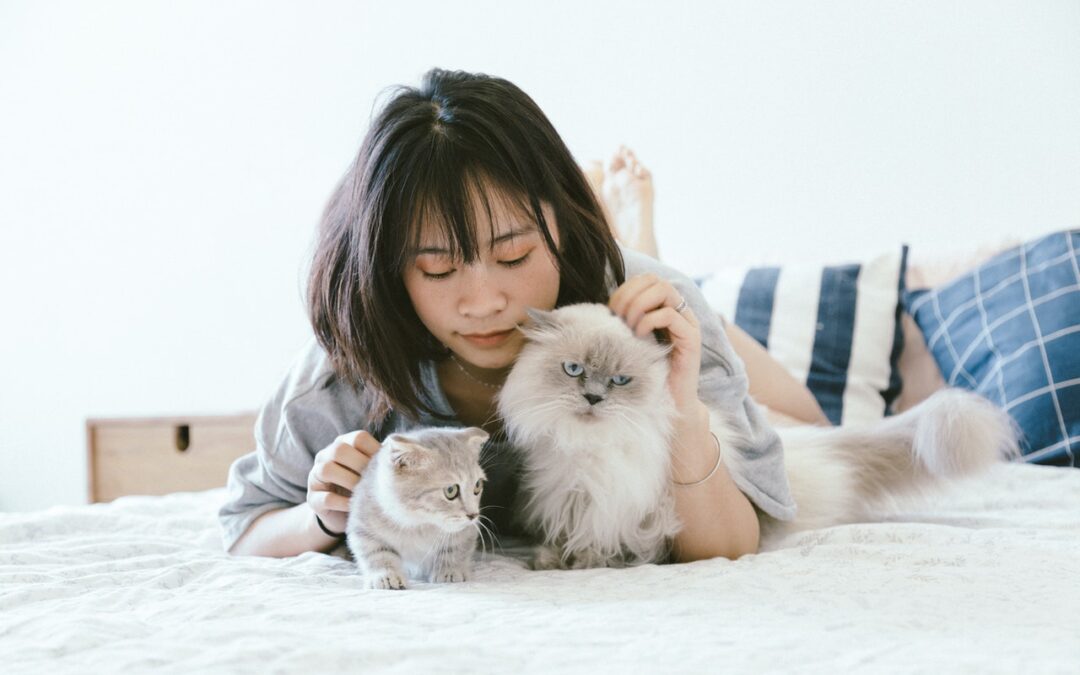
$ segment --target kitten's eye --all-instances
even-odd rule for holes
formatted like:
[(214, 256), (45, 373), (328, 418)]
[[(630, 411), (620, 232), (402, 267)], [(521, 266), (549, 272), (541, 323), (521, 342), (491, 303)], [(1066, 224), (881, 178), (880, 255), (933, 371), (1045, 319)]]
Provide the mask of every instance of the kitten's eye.
[(623, 375), (616, 375), (611, 378), (611, 383), (616, 385), (621, 386), (628, 384), (632, 379), (631, 377)]
[(483, 485), (483, 480), (481, 479), (476, 482), (474, 489), (474, 495), (478, 495), (481, 493)]
[(449, 486), (444, 489), (444, 494), (448, 500), (452, 500), (456, 499), (459, 493), (459, 486), (456, 484)]
[(563, 365), (564, 372), (571, 377), (579, 377), (584, 371), (583, 365), (573, 362), (564, 362)]

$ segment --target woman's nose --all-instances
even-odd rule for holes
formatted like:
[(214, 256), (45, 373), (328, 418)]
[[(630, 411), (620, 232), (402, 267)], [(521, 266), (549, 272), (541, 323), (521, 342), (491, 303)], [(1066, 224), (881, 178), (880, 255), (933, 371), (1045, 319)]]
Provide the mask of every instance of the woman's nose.
[(480, 318), (489, 316), (505, 309), (506, 305), (506, 297), (490, 278), (482, 265), (473, 265), (464, 270), (464, 283), (461, 297), (459, 301), (459, 311), (462, 315)]

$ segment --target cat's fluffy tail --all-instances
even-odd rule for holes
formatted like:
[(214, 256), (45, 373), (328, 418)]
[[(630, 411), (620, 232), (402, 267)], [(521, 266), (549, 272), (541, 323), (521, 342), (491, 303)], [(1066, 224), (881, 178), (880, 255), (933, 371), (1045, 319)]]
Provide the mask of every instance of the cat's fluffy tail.
[(777, 529), (784, 530), (814, 528), (862, 520), (873, 510), (887, 506), (890, 499), (919, 492), (939, 484), (945, 479), (974, 474), (1003, 459), (1012, 459), (1019, 455), (1014, 424), (1006, 413), (978, 395), (958, 389), (947, 389), (938, 392), (917, 406), (903, 413), (863, 427), (837, 428), (803, 427), (777, 428), (784, 445), (785, 462), (792, 493), (798, 507), (796, 520)]

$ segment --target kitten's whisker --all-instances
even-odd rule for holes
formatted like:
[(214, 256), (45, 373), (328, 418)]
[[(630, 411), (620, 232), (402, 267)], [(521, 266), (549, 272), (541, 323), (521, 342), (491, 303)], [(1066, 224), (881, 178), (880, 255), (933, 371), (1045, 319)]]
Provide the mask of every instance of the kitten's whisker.
[(476, 522), (481, 527), (487, 532), (492, 541), (492, 555), (495, 555), (495, 546), (498, 545), (501, 552), (503, 550), (501, 544), (495, 534), (493, 529), (483, 522), (485, 520), (491, 521), (485, 516), (481, 515)]
[[(423, 567), (423, 566), (434, 551), (442, 547), (443, 543), (448, 539), (451, 533), (447, 531), (443, 531), (442, 534), (429, 548), (421, 560), (418, 566)], [(438, 562), (437, 560), (433, 560), (432, 568)]]
[(486, 543), (485, 543), (483, 531), (480, 529), (478, 521), (472, 521), (470, 524), (476, 531), (479, 537), (481, 545), (481, 553), (486, 555)]

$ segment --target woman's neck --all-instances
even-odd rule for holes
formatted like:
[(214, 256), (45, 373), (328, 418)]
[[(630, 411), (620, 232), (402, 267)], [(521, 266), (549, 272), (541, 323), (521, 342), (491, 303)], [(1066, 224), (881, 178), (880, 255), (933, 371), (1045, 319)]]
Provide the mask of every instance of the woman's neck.
[(440, 385), (446, 398), (460, 421), (466, 425), (480, 427), (493, 434), (502, 427), (497, 421), (495, 398), (509, 369), (494, 370), (478, 369), (451, 357), (437, 363), (436, 368)]

